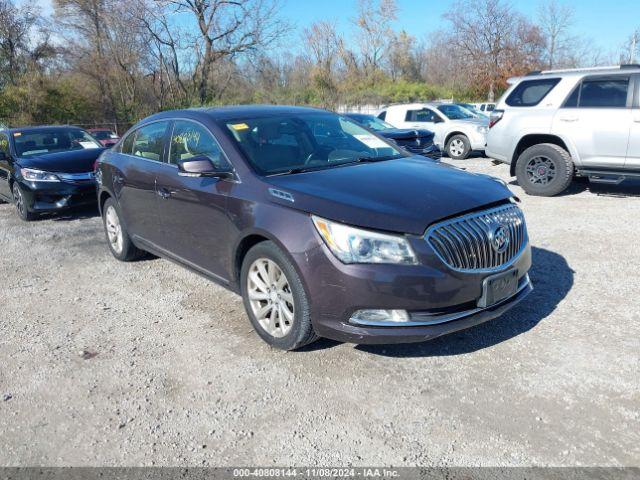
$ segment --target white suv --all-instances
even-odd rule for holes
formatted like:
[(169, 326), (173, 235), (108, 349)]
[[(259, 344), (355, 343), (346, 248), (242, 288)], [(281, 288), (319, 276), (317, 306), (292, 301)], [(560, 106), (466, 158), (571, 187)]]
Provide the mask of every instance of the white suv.
[(468, 110), (456, 104), (444, 103), (440, 104), (414, 103), (415, 104), (392, 105), (385, 108), (377, 115), (380, 119), (384, 120), (397, 128), (426, 129), (435, 133), (434, 143), (451, 158), (459, 160), (467, 158), (472, 151), (484, 151), (486, 144), (486, 136), (488, 129), (488, 118), (479, 118)]
[(624, 65), (615, 67), (536, 72), (516, 80), (503, 96), (491, 116), (486, 152), (488, 156), (511, 165), (511, 174), (516, 176), (523, 189), (531, 195), (553, 196), (565, 190), (575, 176), (586, 177), (595, 182), (618, 183), (629, 177), (640, 177), (640, 65)]

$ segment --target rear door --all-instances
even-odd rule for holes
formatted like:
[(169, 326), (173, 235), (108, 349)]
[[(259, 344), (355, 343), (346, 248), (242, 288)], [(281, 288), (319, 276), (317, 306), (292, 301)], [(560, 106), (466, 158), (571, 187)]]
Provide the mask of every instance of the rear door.
[(632, 112), (632, 120), (630, 132), (628, 149), (626, 158), (625, 169), (637, 170), (640, 171), (640, 75), (633, 75), (634, 93), (635, 91)]
[(119, 198), (119, 204), (128, 230), (134, 237), (156, 244), (161, 240), (162, 236), (158, 214), (158, 200), (156, 190), (156, 177), (163, 167), (164, 157), (164, 146), (170, 121), (160, 121), (145, 125), (133, 132), (124, 140), (117, 164), (119, 168), (113, 174), (113, 184)]
[(553, 131), (567, 139), (575, 146), (582, 167), (610, 169), (618, 169), (624, 167), (628, 147), (632, 118), (631, 108), (633, 96), (631, 85), (631, 75), (612, 75), (608, 76), (593, 76), (585, 77), (569, 96), (562, 108), (558, 110), (554, 118)]
[(158, 245), (182, 262), (196, 269), (227, 282), (230, 276), (227, 254), (232, 240), (233, 224), (227, 213), (227, 198), (234, 181), (208, 177), (188, 177), (179, 175), (177, 164), (192, 157), (204, 155), (210, 158), (216, 166), (222, 169), (230, 165), (212, 133), (202, 124), (189, 120), (175, 120), (168, 144), (168, 162), (164, 164), (157, 177), (158, 209), (163, 232), (162, 238), (158, 240)]
[(0, 155), (0, 197), (7, 199), (11, 199), (11, 192), (9, 186), (9, 180), (13, 167), (13, 163), (11, 158), (8, 134), (0, 133), (0, 151), (4, 155)]

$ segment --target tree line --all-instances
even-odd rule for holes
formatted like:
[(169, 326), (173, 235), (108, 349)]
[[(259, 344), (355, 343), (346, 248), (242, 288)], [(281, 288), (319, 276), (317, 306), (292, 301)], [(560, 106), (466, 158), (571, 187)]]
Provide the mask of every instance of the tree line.
[(506, 86), (507, 78), (542, 68), (571, 67), (625, 61), (625, 54), (604, 55), (587, 40), (573, 34), (574, 11), (558, 0), (546, 0), (535, 19), (522, 15), (506, 0), (455, 0), (443, 19), (430, 19), (442, 27), (423, 40), (395, 27), (400, 13), (396, 0), (352, 0), (355, 10), (347, 31), (338, 30), (334, 20), (320, 21), (296, 30), (283, 16), (281, 0), (53, 0), (53, 14), (44, 16), (32, 3), (0, 0), (0, 121), (12, 125), (59, 123), (128, 125), (155, 111), (194, 106), (245, 103), (279, 103), (313, 105), (324, 107), (454, 98), (459, 100), (494, 99)]

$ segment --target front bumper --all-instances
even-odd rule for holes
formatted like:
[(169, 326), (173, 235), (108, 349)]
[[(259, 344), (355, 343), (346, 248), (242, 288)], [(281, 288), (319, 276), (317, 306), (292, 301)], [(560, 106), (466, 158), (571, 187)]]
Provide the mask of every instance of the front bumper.
[(28, 182), (21, 179), (20, 183), (27, 208), (30, 212), (37, 213), (43, 213), (61, 211), (69, 208), (93, 205), (97, 204), (97, 186), (95, 181), (85, 181), (76, 183), (64, 182)]
[[(312, 320), (315, 330), (320, 336), (342, 341), (361, 344), (380, 344), (421, 342), (476, 325), (500, 316), (523, 299), (532, 289), (528, 274), (531, 264), (531, 253), (528, 243), (522, 254), (502, 270), (516, 269), (518, 273), (518, 290), (513, 296), (486, 308), (477, 308), (483, 292), (482, 285), (485, 278), (500, 272), (460, 272), (452, 270), (439, 259), (422, 238), (411, 238), (412, 246), (419, 260), (420, 265), (345, 265), (338, 261), (324, 244), (294, 259), (301, 270), (310, 295)], [(406, 310), (410, 316), (410, 322), (391, 325), (371, 324), (365, 325), (352, 319), (356, 311), (369, 309), (394, 310)]]

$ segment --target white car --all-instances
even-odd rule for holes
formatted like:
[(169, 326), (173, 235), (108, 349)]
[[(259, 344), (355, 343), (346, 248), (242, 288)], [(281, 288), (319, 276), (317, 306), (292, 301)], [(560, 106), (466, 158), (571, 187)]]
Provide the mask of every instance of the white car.
[(530, 195), (551, 196), (561, 193), (568, 187), (574, 177), (585, 177), (594, 182), (618, 183), (629, 177), (640, 177), (640, 65), (622, 65), (624, 66), (536, 72), (515, 80), (499, 101), (497, 109), (492, 113), (486, 155), (510, 165), (511, 174), (516, 176), (521, 187)]
[(459, 160), (467, 158), (472, 151), (484, 151), (486, 144), (486, 135), (488, 131), (488, 119), (478, 117), (459, 105), (445, 103), (441, 104), (419, 103), (414, 104), (392, 105), (385, 108), (377, 116), (397, 128), (407, 128), (426, 129), (435, 133), (434, 143), (451, 158)]

